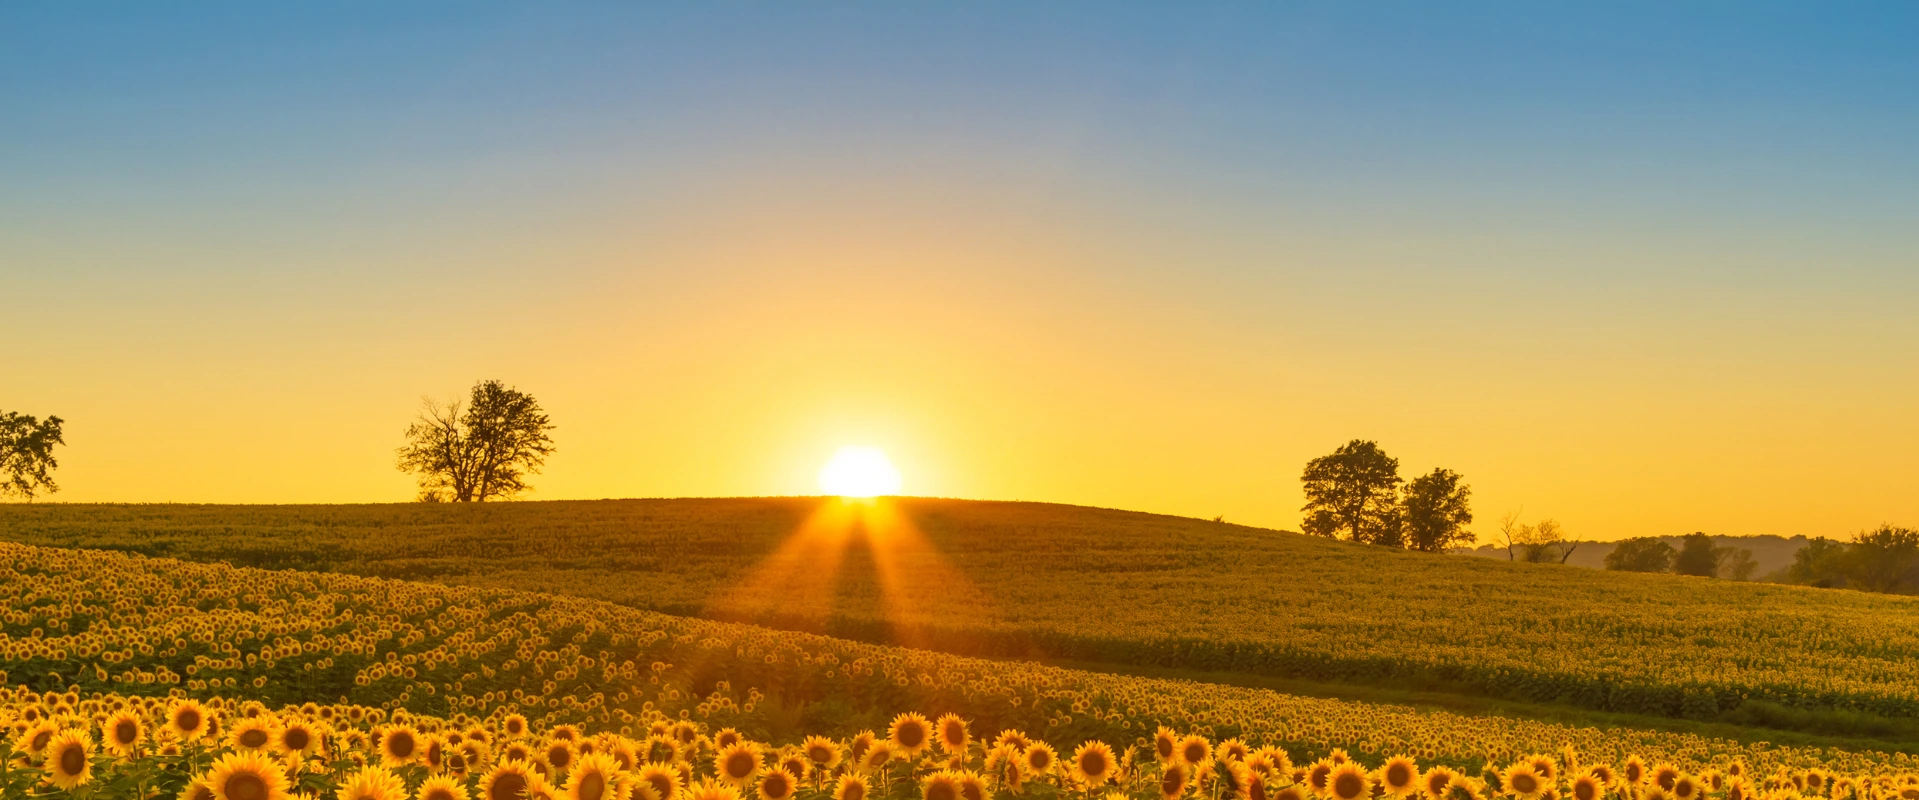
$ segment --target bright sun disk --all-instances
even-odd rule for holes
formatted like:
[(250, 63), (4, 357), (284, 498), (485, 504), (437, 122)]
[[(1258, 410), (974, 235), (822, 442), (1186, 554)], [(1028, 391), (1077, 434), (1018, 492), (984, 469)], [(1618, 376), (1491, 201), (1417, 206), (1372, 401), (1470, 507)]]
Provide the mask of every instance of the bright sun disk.
[(819, 485), (825, 493), (842, 497), (865, 498), (898, 494), (901, 487), (900, 475), (886, 455), (875, 447), (847, 446), (838, 450), (819, 472)]

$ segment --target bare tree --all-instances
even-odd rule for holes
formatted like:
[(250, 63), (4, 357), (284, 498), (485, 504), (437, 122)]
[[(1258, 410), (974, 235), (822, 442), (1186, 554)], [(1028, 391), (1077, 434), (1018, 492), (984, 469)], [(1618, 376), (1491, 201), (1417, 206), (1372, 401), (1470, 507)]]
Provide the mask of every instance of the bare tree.
[(1577, 548), (1578, 544), (1567, 540), (1562, 526), (1554, 520), (1546, 519), (1531, 525), (1519, 523), (1520, 512), (1512, 512), (1502, 518), (1500, 533), (1504, 539), (1510, 560), (1538, 563), (1564, 563)]
[(442, 405), (428, 399), (418, 420), (406, 430), (407, 444), (398, 450), (398, 469), (418, 474), (421, 501), (481, 502), (511, 497), (530, 488), (523, 478), (538, 471), (555, 448), (547, 432), (554, 427), (533, 397), (493, 380), (476, 383), (464, 408), (458, 399)]

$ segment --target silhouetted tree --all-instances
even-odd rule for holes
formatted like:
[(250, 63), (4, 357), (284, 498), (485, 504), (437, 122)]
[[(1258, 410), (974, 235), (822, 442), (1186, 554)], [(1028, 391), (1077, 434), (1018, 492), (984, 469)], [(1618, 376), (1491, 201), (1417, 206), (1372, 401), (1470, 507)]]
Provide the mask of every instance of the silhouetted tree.
[(1309, 461), (1302, 476), (1307, 503), (1302, 508), (1306, 515), (1302, 522), (1303, 533), (1328, 537), (1342, 537), (1359, 542), (1396, 546), (1402, 542), (1397, 491), (1400, 482), (1397, 460), (1388, 456), (1372, 441), (1353, 440), (1331, 454)]
[(1794, 583), (1826, 587), (1840, 586), (1845, 583), (1846, 561), (1848, 548), (1846, 544), (1823, 537), (1815, 537), (1794, 554), (1794, 563), (1787, 569), (1787, 578)]
[(1474, 520), (1469, 505), (1470, 487), (1462, 483), (1460, 475), (1445, 469), (1437, 469), (1414, 479), (1406, 487), (1400, 513), (1405, 544), (1410, 549), (1431, 552), (1442, 552), (1456, 545), (1472, 544), (1475, 536), (1464, 528)]
[(1612, 552), (1608, 553), (1604, 561), (1607, 570), (1642, 572), (1664, 572), (1669, 570), (1677, 551), (1669, 543), (1654, 537), (1637, 537), (1620, 541)]
[(1548, 518), (1532, 525), (1520, 524), (1518, 511), (1505, 516), (1502, 520), (1500, 533), (1505, 540), (1510, 560), (1538, 563), (1564, 563), (1577, 548), (1577, 543), (1567, 541), (1562, 527), (1554, 520)]
[(15, 495), (31, 502), (39, 492), (56, 493), (59, 487), (50, 474), (59, 465), (53, 454), (53, 446), (64, 444), (62, 429), (63, 419), (52, 415), (43, 421), (32, 416), (11, 412), (0, 412), (0, 496)]
[(1720, 553), (1713, 543), (1711, 537), (1701, 532), (1695, 532), (1684, 537), (1681, 547), (1673, 563), (1673, 568), (1676, 573), (1683, 575), (1713, 577), (1717, 575)]
[(1856, 536), (1843, 560), (1845, 577), (1851, 587), (1874, 592), (1896, 592), (1919, 589), (1919, 531), (1885, 525)]
[(1745, 548), (1719, 547), (1715, 549), (1718, 577), (1739, 581), (1748, 580), (1758, 565), (1751, 550)]
[(406, 430), (407, 444), (398, 450), (399, 469), (418, 474), (422, 501), (483, 502), (490, 499), (510, 497), (529, 488), (524, 481), (525, 474), (536, 473), (555, 448), (546, 432), (554, 428), (534, 398), (494, 380), (476, 384), (464, 409), (457, 399), (443, 406), (428, 399), (418, 420)]

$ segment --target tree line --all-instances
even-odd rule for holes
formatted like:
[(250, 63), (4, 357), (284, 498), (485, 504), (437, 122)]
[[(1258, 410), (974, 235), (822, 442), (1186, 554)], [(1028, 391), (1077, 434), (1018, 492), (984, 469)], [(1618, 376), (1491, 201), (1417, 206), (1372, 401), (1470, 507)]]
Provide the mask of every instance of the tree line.
[(1607, 570), (1639, 572), (1671, 572), (1682, 575), (1705, 577), (1722, 577), (1738, 580), (1748, 580), (1757, 565), (1748, 549), (1716, 546), (1711, 537), (1701, 531), (1684, 536), (1678, 549), (1658, 537), (1638, 537), (1621, 540), (1605, 558), (1604, 565)]

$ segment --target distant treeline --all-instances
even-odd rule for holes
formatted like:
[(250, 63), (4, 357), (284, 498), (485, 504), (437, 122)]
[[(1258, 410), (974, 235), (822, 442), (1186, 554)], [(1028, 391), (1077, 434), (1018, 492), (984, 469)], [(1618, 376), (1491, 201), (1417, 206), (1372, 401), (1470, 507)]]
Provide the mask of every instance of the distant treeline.
[[(1919, 594), (1919, 532), (1892, 526), (1882, 526), (1845, 542), (1821, 537), (1737, 536), (1709, 536), (1703, 533), (1664, 537), (1639, 537), (1613, 542), (1563, 542), (1559, 545), (1569, 557), (1562, 563), (1597, 569), (1678, 574), (1905, 594)], [(1488, 558), (1508, 559), (1507, 547), (1496, 544), (1453, 552)]]

